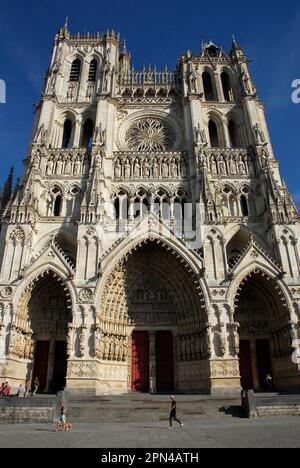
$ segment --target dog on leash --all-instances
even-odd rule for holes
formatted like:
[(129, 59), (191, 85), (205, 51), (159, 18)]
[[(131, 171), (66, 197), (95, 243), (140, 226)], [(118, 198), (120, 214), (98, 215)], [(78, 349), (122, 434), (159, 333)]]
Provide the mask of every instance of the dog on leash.
[(66, 427), (67, 425), (66, 432), (71, 432), (73, 428), (73, 427), (72, 423), (68, 423), (67, 422)]
[(72, 423), (65, 423), (59, 422), (56, 427), (55, 432), (63, 431), (67, 432), (71, 432), (73, 428), (73, 427)]

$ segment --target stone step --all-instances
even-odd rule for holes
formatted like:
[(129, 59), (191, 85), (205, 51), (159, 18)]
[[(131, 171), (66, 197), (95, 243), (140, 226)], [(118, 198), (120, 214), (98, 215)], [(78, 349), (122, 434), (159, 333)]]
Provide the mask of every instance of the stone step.
[[(153, 396), (134, 397), (127, 395), (121, 398), (115, 397), (104, 399), (100, 398), (87, 400), (81, 399), (70, 399), (68, 403), (68, 417), (73, 423), (86, 422), (122, 422), (126, 421), (137, 422), (143, 422), (168, 421), (170, 405), (169, 397), (161, 396), (151, 397)], [(185, 396), (177, 398), (178, 416), (185, 420), (194, 420), (205, 417), (208, 418), (217, 418), (232, 417), (232, 411), (238, 412), (241, 405), (241, 400), (215, 400), (211, 398), (199, 398)]]

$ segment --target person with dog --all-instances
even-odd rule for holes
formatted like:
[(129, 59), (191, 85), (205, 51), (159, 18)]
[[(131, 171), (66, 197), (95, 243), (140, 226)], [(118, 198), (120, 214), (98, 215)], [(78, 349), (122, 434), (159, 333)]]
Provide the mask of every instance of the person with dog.
[(59, 428), (63, 426), (63, 430), (67, 432), (70, 432), (71, 428), (71, 424), (68, 424), (66, 420), (66, 411), (65, 409), (64, 402), (61, 402), (60, 418), (58, 424), (57, 422), (56, 432), (58, 432)]

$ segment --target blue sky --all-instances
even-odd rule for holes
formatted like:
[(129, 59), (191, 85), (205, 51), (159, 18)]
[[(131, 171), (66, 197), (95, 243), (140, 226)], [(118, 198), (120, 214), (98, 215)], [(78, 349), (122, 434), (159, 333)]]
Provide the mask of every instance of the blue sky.
[(7, 103), (0, 106), (0, 186), (6, 177), (11, 165), (15, 166), (17, 176), (21, 174), (22, 163), (30, 137), (33, 119), (33, 104), (39, 100), (44, 76), (48, 67), (55, 33), (63, 23), (65, 17), (69, 15), (69, 29), (73, 32), (104, 32), (108, 29), (119, 31), (122, 37), (126, 37), (128, 49), (132, 52), (133, 61), (136, 68), (148, 63), (175, 68), (177, 58), (190, 48), (196, 55), (200, 49), (201, 38), (212, 39), (228, 52), (231, 45), (231, 34), (235, 34), (238, 41), (252, 61), (251, 68), (261, 99), (266, 105), (267, 117), (276, 156), (281, 165), (281, 172), (300, 207), (300, 159), (298, 138), (300, 134), (300, 106), (291, 102), (291, 82), (300, 78), (300, 5), (298, 0), (279, 2), (254, 0), (250, 3), (235, 1), (165, 0), (151, 2), (144, 0), (119, 0), (99, 1), (59, 0), (22, 2), (13, 0), (0, 7), (0, 78), (7, 82)]

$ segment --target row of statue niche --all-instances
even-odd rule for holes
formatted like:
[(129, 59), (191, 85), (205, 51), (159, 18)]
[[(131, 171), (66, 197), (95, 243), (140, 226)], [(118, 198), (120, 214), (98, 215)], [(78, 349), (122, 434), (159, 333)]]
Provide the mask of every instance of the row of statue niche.
[(248, 175), (255, 176), (256, 172), (255, 165), (250, 155), (237, 155), (235, 156), (231, 155), (228, 159), (221, 155), (217, 156), (212, 155), (210, 163), (210, 170), (213, 175), (239, 175), (244, 176)]
[(131, 162), (128, 158), (122, 162), (118, 158), (115, 163), (115, 178), (118, 179), (124, 178), (125, 179), (129, 179), (133, 178), (138, 179), (142, 178), (147, 179), (170, 179), (177, 179), (180, 177), (186, 178), (187, 174), (187, 166), (185, 160), (176, 158), (158, 160), (157, 157), (150, 161), (148, 158), (142, 159), (137, 158)]
[(107, 335), (100, 337), (101, 333), (96, 331), (94, 339), (95, 354), (98, 359), (105, 360), (123, 362), (127, 361), (128, 353), (128, 342), (126, 337), (121, 337), (113, 335)]
[(180, 361), (189, 361), (200, 360), (211, 355), (211, 348), (210, 339), (208, 334), (194, 334), (190, 335), (186, 335), (178, 337), (177, 342), (177, 355)]
[(89, 170), (90, 162), (88, 155), (74, 155), (72, 156), (66, 156), (60, 155), (58, 158), (52, 157), (48, 160), (46, 171), (46, 175), (74, 175), (87, 174)]

